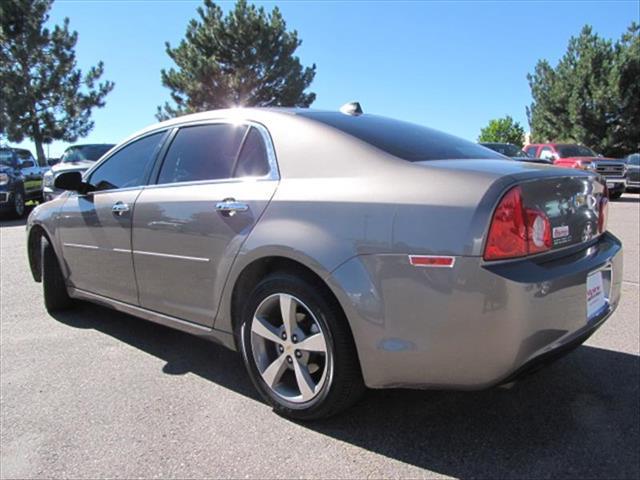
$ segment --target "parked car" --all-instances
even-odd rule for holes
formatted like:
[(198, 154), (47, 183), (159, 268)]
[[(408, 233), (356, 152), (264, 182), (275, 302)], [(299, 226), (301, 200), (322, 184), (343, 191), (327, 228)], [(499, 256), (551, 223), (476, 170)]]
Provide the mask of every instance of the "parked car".
[(0, 151), (0, 213), (7, 213), (19, 218), (25, 215), (26, 210), (25, 203), (29, 201), (41, 201), (42, 195), (42, 188), (43, 168), (39, 166), (37, 162), (29, 150), (17, 148), (3, 147)]
[(615, 199), (619, 198), (624, 192), (626, 188), (626, 167), (624, 161), (599, 156), (591, 149), (582, 145), (572, 144), (545, 143), (547, 144), (532, 144), (525, 147), (525, 151), (531, 155), (535, 155), (539, 157), (552, 160), (555, 165), (565, 167), (589, 170), (596, 172), (605, 178), (610, 198)]
[(635, 153), (626, 157), (625, 161), (627, 166), (627, 178), (626, 187), (627, 191), (636, 193), (640, 192), (640, 153)]
[(63, 191), (54, 188), (54, 183), (55, 179), (60, 173), (74, 171), (79, 172), (83, 172), (93, 165), (95, 161), (116, 145), (110, 144), (84, 144), (82, 145), (74, 145), (67, 148), (58, 162), (52, 165), (50, 171), (45, 174), (43, 185), (43, 197), (45, 201), (50, 201)]
[(549, 164), (553, 164), (552, 160), (539, 158), (531, 156), (513, 144), (507, 143), (485, 142), (481, 142), (478, 144), (495, 151), (514, 160), (534, 163)]
[(509, 381), (579, 345), (604, 323), (619, 303), (622, 278), (622, 245), (607, 229), (607, 200), (603, 179), (591, 172), (509, 161), (484, 147), (425, 127), (360, 112), (358, 107), (335, 112), (300, 109), (234, 109), (188, 115), (154, 125), (124, 140), (82, 175), (78, 171), (59, 174), (54, 184), (67, 192), (31, 212), (27, 227), (28, 255), (34, 280), (42, 282), (46, 309), (53, 311), (71, 307), (76, 298), (99, 303), (127, 313), (211, 339), (240, 352), (253, 383), (264, 399), (282, 414), (299, 420), (330, 416), (356, 402), (365, 386), (376, 388), (399, 387), (479, 389)]

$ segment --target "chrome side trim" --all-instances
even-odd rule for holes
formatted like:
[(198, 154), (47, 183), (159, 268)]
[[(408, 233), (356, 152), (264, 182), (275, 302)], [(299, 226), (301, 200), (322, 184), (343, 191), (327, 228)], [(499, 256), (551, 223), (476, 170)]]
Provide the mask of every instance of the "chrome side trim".
[(77, 248), (95, 250), (99, 250), (99, 247), (94, 245), (79, 244), (73, 243), (63, 243), (63, 246), (66, 247)]
[(113, 248), (112, 250), (113, 252), (122, 253), (128, 253), (128, 254), (132, 253), (132, 250), (128, 249), (117, 248)]
[(197, 257), (185, 256), (173, 254), (167, 254), (163, 253), (153, 252), (134, 250), (133, 253), (136, 254), (143, 255), (160, 257), (177, 259), (181, 260), (185, 260), (205, 263), (210, 261), (210, 258)]
[[(69, 286), (67, 291), (71, 297), (103, 305), (121, 312), (156, 323), (215, 341), (232, 350), (236, 350), (234, 337), (232, 334), (215, 329), (210, 326), (202, 325), (183, 320), (178, 318), (152, 311), (138, 306), (133, 305)], [(213, 324), (213, 317), (210, 322)]]

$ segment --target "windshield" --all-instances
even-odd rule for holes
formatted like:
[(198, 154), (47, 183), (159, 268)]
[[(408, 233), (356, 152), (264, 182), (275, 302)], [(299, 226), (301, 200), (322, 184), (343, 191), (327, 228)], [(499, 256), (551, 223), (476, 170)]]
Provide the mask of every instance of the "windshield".
[(560, 158), (581, 157), (597, 157), (596, 153), (590, 149), (586, 147), (578, 145), (559, 145), (555, 148), (559, 154)]
[(640, 166), (640, 153), (636, 153), (638, 154), (633, 154), (628, 156), (627, 158), (627, 162), (629, 165)]
[(415, 162), (429, 160), (458, 159), (503, 159), (499, 155), (477, 144), (436, 130), (410, 123), (367, 114), (356, 116), (333, 112), (304, 112), (297, 114), (323, 123), (342, 131), (376, 147), (390, 154), (408, 161)]
[(61, 163), (70, 163), (84, 161), (96, 161), (105, 153), (113, 147), (113, 145), (85, 145), (81, 146), (69, 147), (64, 153), (61, 159)]
[(506, 144), (496, 143), (480, 143), (484, 146), (501, 154), (512, 158), (519, 157), (526, 158), (530, 156), (516, 146), (512, 144), (504, 143)]
[(15, 163), (12, 151), (3, 149), (4, 150), (0, 150), (0, 165), (12, 167), (15, 166)]

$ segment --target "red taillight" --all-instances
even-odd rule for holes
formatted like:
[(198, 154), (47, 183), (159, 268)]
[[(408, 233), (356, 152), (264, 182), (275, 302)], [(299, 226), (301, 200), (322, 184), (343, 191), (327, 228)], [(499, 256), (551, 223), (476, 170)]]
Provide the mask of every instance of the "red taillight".
[(544, 212), (523, 207), (521, 187), (514, 187), (505, 194), (493, 214), (484, 254), (484, 260), (495, 260), (520, 257), (549, 250), (552, 245), (551, 226), (548, 218)]
[(599, 206), (598, 219), (598, 233), (603, 233), (607, 230), (608, 214), (608, 209), (609, 201), (607, 195), (603, 195), (600, 200)]

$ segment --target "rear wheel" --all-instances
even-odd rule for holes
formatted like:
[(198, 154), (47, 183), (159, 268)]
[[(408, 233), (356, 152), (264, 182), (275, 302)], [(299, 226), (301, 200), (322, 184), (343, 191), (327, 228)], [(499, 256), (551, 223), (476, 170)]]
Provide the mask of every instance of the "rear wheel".
[(262, 396), (278, 413), (293, 419), (308, 420), (331, 416), (347, 408), (357, 401), (363, 392), (364, 387), (354, 343), (346, 319), (339, 306), (325, 288), (299, 276), (288, 273), (275, 273), (267, 277), (256, 286), (245, 305), (240, 326), (241, 347), (245, 363), (254, 384)]
[(46, 238), (42, 236), (41, 245), (42, 251), (41, 255), (42, 267), (42, 277), (44, 300), (46, 309), (50, 312), (65, 310), (73, 306), (73, 300), (69, 297), (64, 279), (57, 256), (53, 248)]

